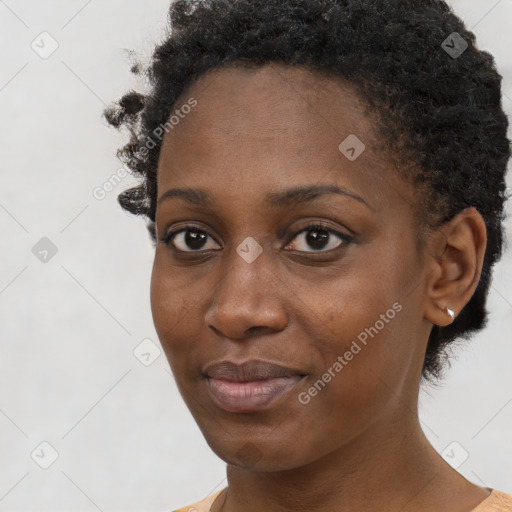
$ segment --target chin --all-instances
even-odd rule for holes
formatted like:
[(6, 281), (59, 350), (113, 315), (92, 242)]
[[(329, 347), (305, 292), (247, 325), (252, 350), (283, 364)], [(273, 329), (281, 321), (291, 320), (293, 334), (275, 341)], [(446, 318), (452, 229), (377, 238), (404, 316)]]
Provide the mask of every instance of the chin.
[[(205, 437), (207, 443), (216, 455), (228, 464), (244, 469), (263, 472), (284, 471), (297, 468), (308, 463), (305, 456), (303, 449), (303, 445), (293, 442), (293, 436), (281, 440), (275, 439), (253, 440), (249, 440), (247, 435), (238, 438), (233, 437), (218, 439), (217, 436)], [(299, 453), (297, 449), (299, 445), (302, 449)], [(279, 445), (279, 450), (275, 447)]]

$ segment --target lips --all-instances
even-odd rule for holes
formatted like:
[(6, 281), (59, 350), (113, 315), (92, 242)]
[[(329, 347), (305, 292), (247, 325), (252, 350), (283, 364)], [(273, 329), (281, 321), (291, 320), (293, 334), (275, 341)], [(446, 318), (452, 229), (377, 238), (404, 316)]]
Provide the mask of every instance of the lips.
[(303, 372), (265, 361), (252, 360), (239, 364), (226, 360), (208, 366), (203, 372), (207, 378), (208, 390), (214, 402), (221, 408), (230, 412), (245, 412), (265, 407), (276, 400), (297, 385), (305, 375)]
[(252, 360), (239, 364), (226, 360), (211, 365), (206, 368), (204, 372), (208, 377), (223, 380), (237, 382), (246, 382), (258, 380), (263, 380), (282, 377), (289, 377), (295, 375), (301, 375), (300, 371), (267, 362), (255, 360)]

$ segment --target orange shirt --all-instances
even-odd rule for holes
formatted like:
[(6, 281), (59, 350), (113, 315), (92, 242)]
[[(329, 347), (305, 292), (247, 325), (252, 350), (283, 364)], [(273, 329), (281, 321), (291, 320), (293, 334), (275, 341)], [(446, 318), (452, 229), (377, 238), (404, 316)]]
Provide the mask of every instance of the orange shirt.
[(203, 500), (187, 506), (177, 509), (172, 512), (209, 512), (211, 506), (215, 500), (225, 489), (221, 489)]
[[(512, 512), (512, 495), (493, 489), (490, 495), (474, 509), (470, 512)], [(172, 512), (209, 512), (211, 506), (216, 499), (222, 493), (224, 489), (222, 489), (208, 497), (196, 503), (177, 509)]]

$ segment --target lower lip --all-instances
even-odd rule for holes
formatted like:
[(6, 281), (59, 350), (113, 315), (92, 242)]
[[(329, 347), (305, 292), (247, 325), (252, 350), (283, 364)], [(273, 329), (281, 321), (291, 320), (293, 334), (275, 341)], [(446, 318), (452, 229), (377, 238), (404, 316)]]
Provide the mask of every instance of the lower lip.
[(266, 406), (293, 388), (303, 377), (296, 375), (295, 376), (274, 378), (264, 380), (245, 382), (235, 382), (212, 378), (207, 378), (208, 389), (216, 404), (223, 409), (230, 412), (245, 412), (262, 408)]

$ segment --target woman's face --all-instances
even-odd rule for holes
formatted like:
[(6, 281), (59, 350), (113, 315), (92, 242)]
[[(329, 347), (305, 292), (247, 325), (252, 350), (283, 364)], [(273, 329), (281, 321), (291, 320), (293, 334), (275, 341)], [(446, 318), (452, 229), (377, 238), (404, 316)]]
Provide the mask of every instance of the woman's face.
[[(372, 122), (350, 88), (304, 69), (272, 64), (256, 69), (218, 69), (199, 78), (176, 105), (177, 115), (164, 139), (158, 169), (157, 235), (161, 239), (178, 230), (173, 238), (157, 244), (151, 284), (151, 304), (155, 326), (181, 394), (212, 450), (230, 464), (264, 470), (291, 469), (311, 463), (367, 436), (377, 443), (401, 434), (399, 428), (412, 419), (430, 324), (424, 319), (426, 261), (417, 246), (410, 187), (397, 176), (387, 156), (377, 151), (372, 132)], [(281, 372), (258, 361), (285, 367)], [(187, 195), (171, 189), (194, 190)], [(365, 443), (369, 451), (377, 446)]]

